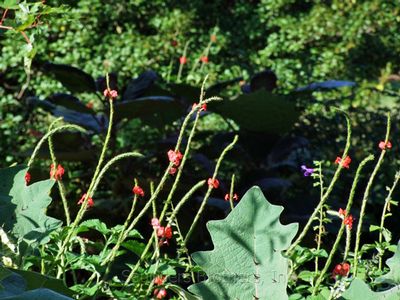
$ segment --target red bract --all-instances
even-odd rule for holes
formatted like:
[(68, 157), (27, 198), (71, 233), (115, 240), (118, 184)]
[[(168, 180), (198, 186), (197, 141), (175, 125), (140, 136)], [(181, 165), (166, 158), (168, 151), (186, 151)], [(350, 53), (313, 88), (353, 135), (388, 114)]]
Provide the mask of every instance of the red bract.
[(185, 56), (181, 56), (179, 59), (181, 65), (188, 63), (187, 62), (187, 58)]
[(25, 182), (27, 186), (29, 184), (31, 180), (31, 176), (29, 172), (26, 172), (25, 177)]
[(134, 189), (133, 187), (132, 192), (136, 195), (143, 197), (144, 196), (144, 192), (142, 188), (139, 186), (134, 186)]
[(345, 156), (347, 157), (342, 161), (341, 157), (337, 157), (335, 161), (335, 164), (339, 164), (343, 167), (349, 169), (349, 166), (351, 162), (351, 158), (349, 156)]
[(157, 276), (158, 277), (154, 278), (154, 284), (157, 285), (162, 285), (164, 282), (166, 278), (166, 276), (159, 276), (161, 275)]
[(64, 175), (65, 170), (64, 169), (60, 164), (57, 167), (57, 169), (55, 169), (53, 164), (51, 164), (50, 169), (50, 178), (54, 178), (56, 180), (61, 180), (63, 175)]
[(156, 297), (156, 299), (162, 299), (167, 296), (167, 291), (164, 289), (159, 289), (161, 290), (156, 289), (154, 292), (154, 294)]
[[(87, 203), (88, 207), (92, 207), (94, 206), (94, 202), (92, 198), (90, 197), (89, 196), (88, 201)], [(83, 203), (85, 199), (87, 194), (85, 194), (87, 193), (83, 194), (81, 198), (78, 202), (77, 204), (80, 205)]]
[(347, 213), (346, 214), (346, 210), (343, 210), (341, 207), (339, 210), (339, 215), (345, 217)]
[[(224, 198), (226, 200), (224, 201), (229, 201), (230, 199), (230, 194), (227, 193)], [(238, 195), (235, 193), (232, 198), (234, 201), (238, 201)]]
[(385, 141), (381, 141), (378, 146), (379, 146), (380, 149), (383, 150), (391, 149), (392, 147), (392, 145), (390, 141), (384, 142)]
[(152, 218), (151, 223), (152, 227), (156, 229), (160, 227), (160, 224), (158, 218)]
[(219, 187), (219, 183), (218, 179), (209, 178), (207, 182), (210, 187), (217, 189)]
[(343, 263), (336, 265), (333, 270), (332, 275), (333, 278), (336, 278), (336, 276), (347, 276), (349, 274), (350, 268), (350, 264), (346, 263)]
[(209, 61), (207, 56), (203, 56), (200, 58), (201, 62), (206, 63), (210, 62)]
[(174, 164), (177, 168), (179, 166), (181, 161), (183, 157), (183, 156), (179, 150), (173, 151), (175, 150), (169, 150), (167, 154), (170, 162)]
[(116, 90), (112, 90), (108, 88), (104, 90), (103, 95), (108, 98), (114, 99), (118, 97), (118, 92)]
[(353, 223), (354, 219), (352, 215), (348, 215), (348, 216), (344, 218), (343, 222), (351, 231)]

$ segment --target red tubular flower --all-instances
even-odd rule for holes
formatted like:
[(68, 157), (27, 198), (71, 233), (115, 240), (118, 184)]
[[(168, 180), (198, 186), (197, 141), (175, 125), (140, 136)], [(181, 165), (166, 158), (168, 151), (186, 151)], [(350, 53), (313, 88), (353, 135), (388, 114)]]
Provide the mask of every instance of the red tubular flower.
[(337, 157), (335, 161), (335, 164), (339, 164), (343, 167), (349, 169), (349, 166), (351, 162), (351, 158), (349, 156), (345, 156), (347, 157), (342, 161), (341, 157)]
[(156, 297), (156, 299), (162, 299), (166, 297), (167, 295), (167, 291), (164, 289), (159, 289), (161, 290), (156, 289), (154, 292), (154, 294)]
[[(230, 199), (230, 195), (231, 194), (227, 193), (224, 198), (226, 200), (224, 201), (229, 201)], [(232, 198), (234, 201), (238, 201), (238, 195), (235, 193)]]
[(108, 88), (104, 90), (103, 95), (108, 98), (114, 99), (118, 97), (118, 92), (116, 90), (112, 90)]
[(155, 229), (159, 228), (160, 226), (159, 219), (157, 218), (152, 218), (151, 223), (152, 227)]
[(217, 189), (219, 187), (219, 183), (218, 179), (209, 178), (207, 182), (210, 187)]
[(381, 141), (378, 146), (379, 146), (380, 149), (383, 150), (391, 149), (392, 147), (392, 145), (390, 141), (384, 142), (386, 141)]
[(169, 226), (163, 227), (165, 226), (159, 226), (160, 227), (156, 228), (157, 230), (157, 236), (160, 240), (159, 244), (161, 245), (166, 244), (168, 245), (168, 240), (170, 240), (172, 238), (173, 234), (172, 232), (172, 228)]
[(336, 276), (347, 276), (349, 274), (350, 268), (350, 264), (346, 263), (343, 263), (336, 265), (333, 270), (332, 274), (332, 278), (336, 278)]
[(31, 176), (29, 172), (26, 172), (25, 177), (25, 182), (27, 186), (29, 184), (31, 180)]
[(50, 169), (50, 178), (52, 178), (56, 180), (60, 181), (65, 172), (64, 168), (59, 164), (56, 170), (53, 164), (51, 164)]
[(132, 192), (136, 195), (143, 197), (144, 196), (144, 192), (142, 188), (139, 186), (134, 186), (134, 189), (133, 187)]
[(181, 161), (183, 157), (183, 156), (179, 150), (175, 151), (173, 150), (169, 150), (167, 154), (170, 162), (174, 164), (177, 168), (179, 166)]
[(154, 284), (157, 285), (162, 285), (166, 279), (166, 276), (162, 276), (160, 275), (154, 278)]
[(181, 65), (188, 63), (187, 62), (187, 58), (185, 56), (181, 56), (179, 59)]
[[(89, 196), (88, 201), (87, 203), (88, 207), (92, 207), (94, 206), (94, 202), (92, 198), (90, 197)], [(78, 202), (77, 204), (79, 205), (83, 204), (83, 203), (85, 199), (87, 194), (85, 194), (87, 193), (83, 194), (81, 198)]]
[(207, 105), (205, 102), (201, 107), (201, 111), (206, 111), (207, 109)]
[(341, 217), (345, 217), (347, 214), (345, 209), (344, 211), (341, 207), (339, 210), (339, 214)]
[(354, 219), (352, 215), (349, 214), (349, 215), (344, 218), (343, 222), (351, 231), (353, 223)]
[(203, 56), (200, 58), (201, 62), (206, 63), (210, 62), (209, 61), (208, 57), (207, 56)]

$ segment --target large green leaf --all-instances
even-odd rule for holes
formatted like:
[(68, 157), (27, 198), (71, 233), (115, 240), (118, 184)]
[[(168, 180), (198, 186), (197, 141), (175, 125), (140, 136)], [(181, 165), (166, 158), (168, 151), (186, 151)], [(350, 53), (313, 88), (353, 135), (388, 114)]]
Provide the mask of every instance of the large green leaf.
[(394, 255), (386, 261), (386, 263), (390, 270), (388, 273), (376, 279), (376, 282), (392, 284), (393, 285), (400, 284), (400, 241), (397, 246), (397, 248)]
[(209, 278), (205, 281), (190, 286), (189, 291), (207, 300), (220, 299), (272, 299), (276, 300), (289, 299), (286, 292), (288, 260), (282, 255), (282, 251), (288, 248), (298, 229), (298, 224), (282, 225), (279, 220), (283, 207), (270, 204), (266, 199), (259, 187), (253, 187), (245, 194), (240, 202), (224, 220), (211, 221), (207, 224), (214, 246), (212, 251), (197, 252), (193, 254), (194, 261), (203, 268)]
[(61, 221), (48, 216), (44, 213), (51, 202), (49, 194), (55, 182), (54, 180), (46, 180), (37, 182), (27, 186), (25, 182), (25, 175), (28, 170), (26, 166), (15, 166), (0, 170), (0, 223), (6, 231), (10, 231), (15, 238), (28, 240), (31, 242), (44, 242), (48, 237), (48, 233), (55, 229), (61, 225)]
[(226, 100), (210, 105), (210, 109), (220, 113), (222, 116), (227, 117), (233, 120), (243, 129), (254, 131), (261, 131), (270, 133), (281, 134), (290, 130), (299, 117), (299, 113), (295, 108), (295, 103), (288, 100), (283, 96), (270, 93), (263, 89), (253, 93), (240, 95), (239, 97), (230, 100)]
[[(17, 270), (13, 270), (14, 272), (8, 271), (7, 275), (0, 280), (0, 298), (10, 300), (66, 300), (73, 299), (47, 288), (55, 288), (55, 290), (65, 292), (70, 295), (73, 293), (63, 285), (62, 281), (48, 277), (32, 272)], [(0, 266), (0, 271), (5, 269)], [(20, 272), (22, 274), (16, 274)]]
[(396, 300), (400, 299), (400, 286), (396, 286), (388, 290), (380, 292), (373, 292), (370, 288), (366, 283), (356, 277), (352, 282), (349, 288), (343, 294), (340, 299), (345, 300)]

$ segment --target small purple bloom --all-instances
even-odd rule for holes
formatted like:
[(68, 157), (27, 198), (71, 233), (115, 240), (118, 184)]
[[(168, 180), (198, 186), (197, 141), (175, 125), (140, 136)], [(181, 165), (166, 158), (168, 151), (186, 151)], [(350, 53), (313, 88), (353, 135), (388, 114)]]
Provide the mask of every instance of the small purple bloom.
[(304, 173), (304, 176), (308, 177), (309, 176), (314, 172), (314, 169), (312, 168), (308, 168), (304, 165), (302, 165), (301, 168)]

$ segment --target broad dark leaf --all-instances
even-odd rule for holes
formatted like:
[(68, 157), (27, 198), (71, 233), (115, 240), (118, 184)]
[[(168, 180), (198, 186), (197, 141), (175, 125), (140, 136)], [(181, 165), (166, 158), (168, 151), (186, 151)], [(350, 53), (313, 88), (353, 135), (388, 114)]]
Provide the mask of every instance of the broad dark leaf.
[(115, 111), (115, 116), (118, 121), (125, 118), (129, 119), (140, 118), (146, 123), (158, 126), (170, 123), (182, 116), (183, 110), (180, 104), (171, 97), (163, 96), (150, 96), (122, 102), (117, 102), (114, 107)]
[(148, 70), (143, 73), (136, 78), (129, 82), (125, 91), (123, 95), (123, 101), (128, 100), (132, 100), (140, 97), (143, 96), (148, 89), (151, 88), (154, 83), (159, 77), (154, 71), (150, 70)]
[(96, 114), (93, 110), (89, 108), (82, 102), (77, 98), (69, 94), (59, 93), (58, 93), (50, 96), (51, 97), (46, 98), (46, 100), (56, 105), (65, 107), (66, 108), (75, 111), (83, 113), (92, 114)]
[(300, 113), (296, 110), (294, 102), (287, 100), (285, 96), (273, 94), (264, 90), (260, 90), (253, 93), (240, 95), (236, 98), (229, 100), (225, 100), (221, 102), (214, 103), (211, 108), (223, 116), (233, 120), (243, 129), (254, 131), (264, 132), (278, 134), (283, 134), (290, 130), (299, 117)]
[(344, 87), (353, 87), (357, 84), (355, 82), (349, 81), (331, 80), (327, 80), (329, 81), (319, 82), (313, 83), (304, 87), (301, 87), (296, 90), (298, 91), (317, 90), (327, 90), (339, 88)]
[(78, 93), (83, 92), (96, 92), (96, 85), (94, 80), (92, 76), (81, 70), (75, 67), (67, 65), (59, 64), (47, 63), (44, 65), (44, 69), (48, 74), (53, 74), (56, 80), (60, 81), (65, 88), (72, 92)]

